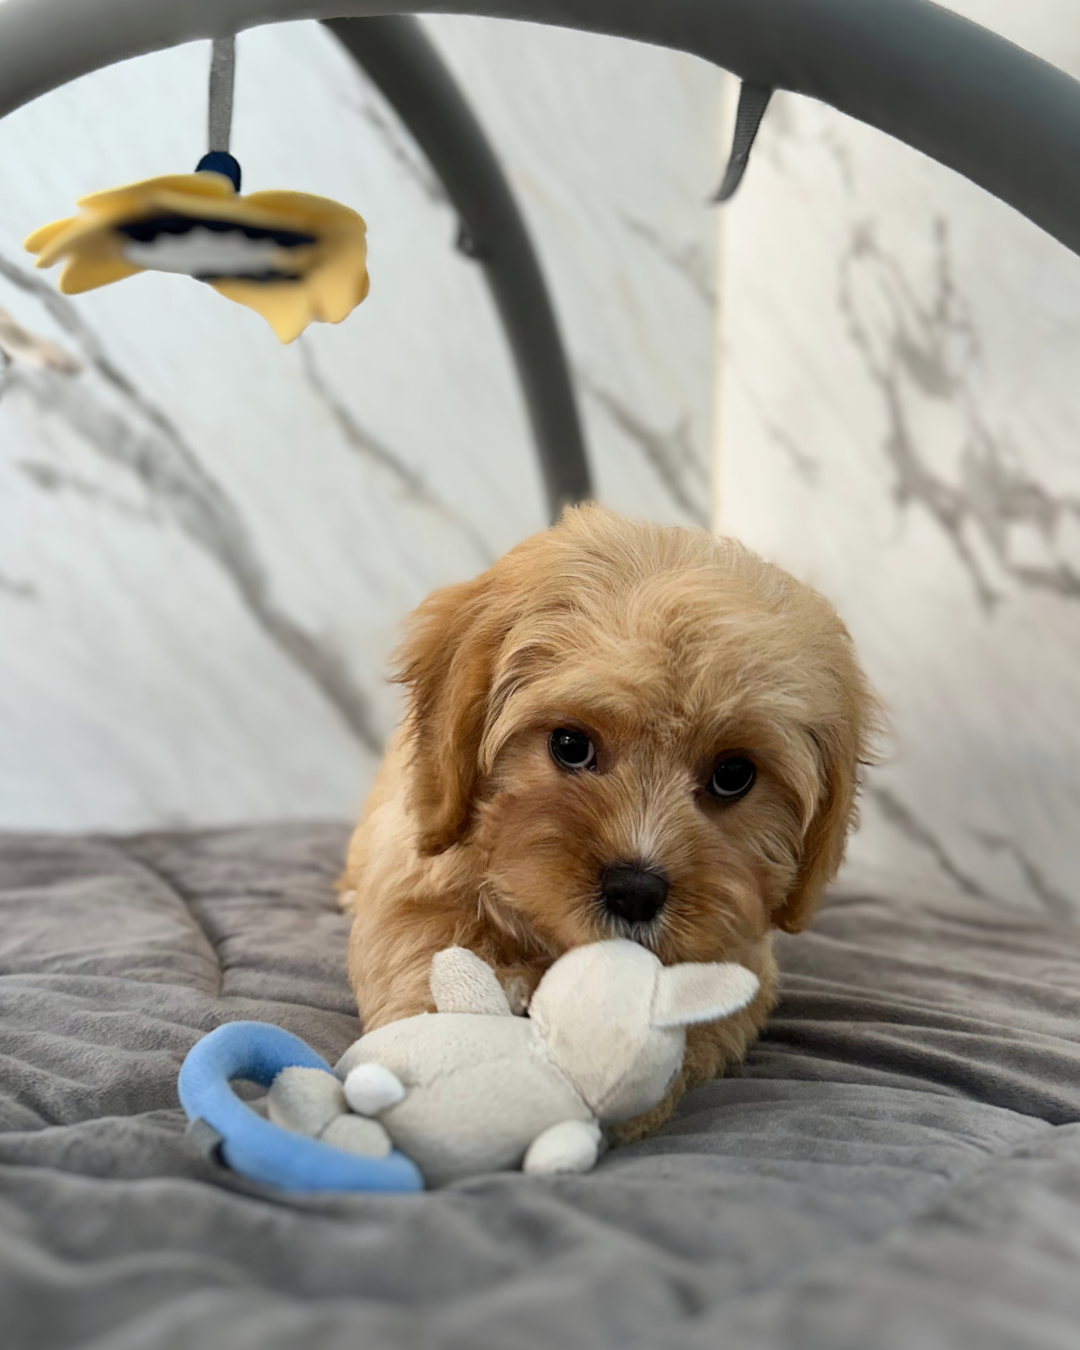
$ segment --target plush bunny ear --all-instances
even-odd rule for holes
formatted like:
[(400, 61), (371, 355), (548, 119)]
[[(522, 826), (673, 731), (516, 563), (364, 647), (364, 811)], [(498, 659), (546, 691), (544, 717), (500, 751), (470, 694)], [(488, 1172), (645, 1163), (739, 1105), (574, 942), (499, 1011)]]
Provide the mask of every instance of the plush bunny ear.
[(662, 969), (658, 974), (650, 1012), (650, 1024), (655, 1027), (670, 1028), (717, 1020), (731, 1015), (749, 1004), (758, 991), (759, 981), (753, 973), (737, 963), (683, 963)]
[(512, 1011), (505, 993), (491, 967), (472, 951), (461, 947), (450, 947), (435, 954), (432, 960), (430, 988), (438, 1013), (466, 1013), (511, 1016)]

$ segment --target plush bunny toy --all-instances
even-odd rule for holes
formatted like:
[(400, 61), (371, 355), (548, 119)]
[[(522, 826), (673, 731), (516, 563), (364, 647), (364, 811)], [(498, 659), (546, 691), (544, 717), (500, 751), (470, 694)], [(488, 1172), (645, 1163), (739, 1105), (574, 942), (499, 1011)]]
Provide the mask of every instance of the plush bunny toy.
[[(750, 1002), (759, 988), (756, 976), (738, 964), (686, 964), (664, 967), (650, 951), (628, 940), (610, 940), (573, 949), (556, 961), (539, 982), (526, 1017), (515, 1017), (492, 969), (466, 948), (448, 948), (432, 959), (431, 988), (437, 1011), (388, 1024), (360, 1038), (336, 1066), (345, 1088), (320, 1069), (285, 1068), (270, 1087), (269, 1112), (275, 1123), (365, 1153), (386, 1154), (392, 1144), (417, 1164), (428, 1185), (437, 1186), (479, 1172), (519, 1167), (529, 1172), (582, 1172), (594, 1166), (602, 1143), (601, 1125), (621, 1123), (660, 1103), (682, 1065), (687, 1025), (728, 1017)], [(350, 1108), (366, 1120), (340, 1118)]]

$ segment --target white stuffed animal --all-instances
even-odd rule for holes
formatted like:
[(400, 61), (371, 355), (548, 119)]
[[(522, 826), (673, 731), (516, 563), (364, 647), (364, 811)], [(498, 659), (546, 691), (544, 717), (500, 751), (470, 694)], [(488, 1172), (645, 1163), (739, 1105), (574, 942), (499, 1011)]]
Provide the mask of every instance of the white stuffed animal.
[[(583, 1172), (594, 1166), (602, 1144), (601, 1126), (621, 1122), (648, 1111), (662, 1100), (682, 1066), (687, 1025), (721, 1019), (748, 1005), (758, 990), (758, 979), (741, 965), (690, 963), (666, 967), (650, 951), (628, 940), (612, 940), (571, 949), (544, 974), (531, 1000), (527, 1017), (515, 1017), (492, 969), (471, 951), (454, 947), (438, 953), (432, 962), (431, 987), (437, 1011), (388, 1024), (355, 1041), (336, 1067), (345, 1091), (318, 1069), (286, 1068), (275, 1081), (269, 1095), (269, 1115), (279, 1124), (361, 1152), (385, 1154), (392, 1145), (414, 1161), (431, 1187), (484, 1171), (521, 1167), (528, 1172)], [(366, 1119), (364, 1131), (350, 1131), (340, 1117), (347, 1106)]]

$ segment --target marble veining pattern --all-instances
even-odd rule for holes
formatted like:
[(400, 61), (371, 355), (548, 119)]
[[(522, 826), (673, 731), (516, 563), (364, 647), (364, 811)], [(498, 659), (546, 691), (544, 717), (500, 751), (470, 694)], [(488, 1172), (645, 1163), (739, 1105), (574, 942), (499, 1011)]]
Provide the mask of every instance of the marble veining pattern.
[[(335, 197), (359, 208), (369, 222), (373, 293), (352, 319), (281, 349), (257, 317), (184, 280), (149, 275), (78, 298), (59, 296), (52, 275), (34, 273), (19, 244), (31, 227), (66, 213), (83, 192), (193, 165), (203, 148), (206, 43), (126, 63), (56, 91), (0, 123), (0, 308), (59, 355), (52, 365), (12, 346), (0, 372), (0, 827), (122, 828), (295, 816), (347, 815), (356, 809), (398, 703), (382, 676), (398, 620), (430, 587), (472, 574), (543, 522), (543, 497), (512, 369), (479, 268), (454, 248), (458, 224), (436, 179), (389, 107), (317, 24), (255, 30), (240, 37), (234, 142), (249, 188), (287, 186)], [(719, 73), (685, 57), (617, 42), (488, 21), (441, 19), (429, 27), (466, 87), (512, 178), (553, 283), (604, 497), (621, 508), (676, 521), (705, 518), (714, 324), (715, 219), (704, 202), (719, 165)]]
[[(935, 163), (821, 106), (781, 94), (770, 109), (742, 192), (724, 219), (722, 393), (713, 519), (829, 593), (845, 617), (891, 710), (893, 729), (887, 762), (869, 773), (861, 830), (852, 844), (852, 868), (952, 886), (996, 904), (1062, 915), (1080, 914), (1080, 446), (1076, 370), (1080, 354), (1080, 260), (1009, 209)], [(1079, 75), (1080, 37), (1069, 0), (1037, 0), (1021, 9), (998, 0), (967, 0), (953, 7)]]

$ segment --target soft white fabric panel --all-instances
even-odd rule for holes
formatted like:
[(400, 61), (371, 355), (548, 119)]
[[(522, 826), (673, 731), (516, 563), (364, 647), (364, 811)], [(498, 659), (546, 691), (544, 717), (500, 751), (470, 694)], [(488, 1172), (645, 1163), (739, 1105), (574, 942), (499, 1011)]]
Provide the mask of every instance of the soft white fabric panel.
[[(829, 593), (845, 616), (892, 711), (895, 728), (892, 760), (869, 777), (863, 828), (851, 849), (854, 864), (948, 883), (991, 901), (1062, 913), (1080, 909), (1080, 259), (972, 185), (897, 143), (813, 103), (779, 95), (768, 113), (743, 189), (724, 221), (723, 405), (717, 450), (716, 521)], [(965, 0), (952, 7), (1080, 76), (1080, 32), (1074, 0)]]
[[(398, 619), (434, 585), (469, 575), (544, 522), (540, 485), (511, 366), (479, 270), (452, 248), (457, 225), (436, 180), (387, 107), (326, 32), (310, 23), (255, 30), (239, 38), (233, 149), (243, 164), (246, 188), (288, 187), (336, 197), (364, 213), (370, 228), (371, 297), (351, 319), (282, 349), (258, 317), (181, 278), (146, 275), (74, 300), (56, 295), (53, 275), (34, 273), (19, 244), (30, 228), (70, 212), (78, 194), (157, 173), (190, 170), (204, 149), (207, 43), (114, 66), (47, 96), (0, 123), (0, 307), (84, 363), (75, 378), (14, 362), (0, 386), (0, 826), (113, 827), (352, 813), (360, 800), (397, 702), (381, 677)], [(703, 203), (719, 169), (719, 73), (686, 57), (620, 42), (491, 21), (444, 19), (430, 24), (505, 160), (551, 276), (583, 400), (602, 493), (613, 505), (666, 519), (705, 519), (714, 302), (714, 218)]]

